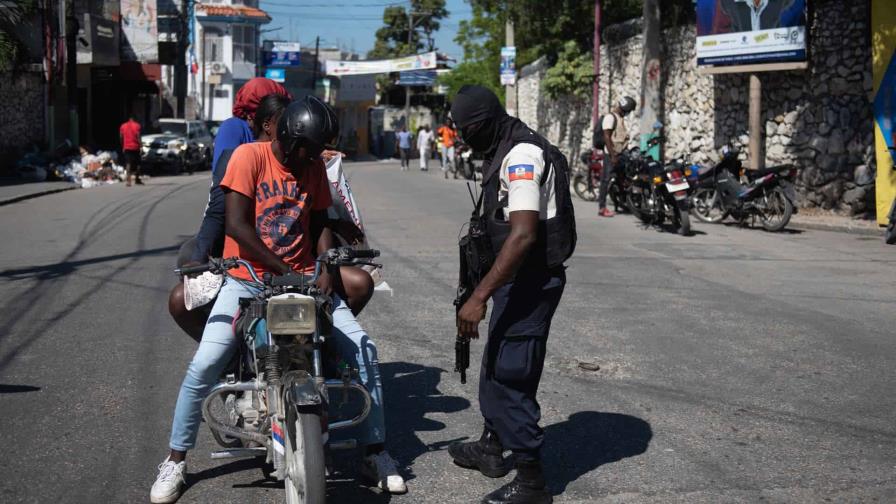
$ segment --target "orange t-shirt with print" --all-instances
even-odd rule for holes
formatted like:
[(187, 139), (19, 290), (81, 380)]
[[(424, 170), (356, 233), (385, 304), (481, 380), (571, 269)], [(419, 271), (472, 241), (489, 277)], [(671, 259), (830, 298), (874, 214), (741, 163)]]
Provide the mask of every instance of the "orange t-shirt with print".
[[(332, 203), (324, 162), (318, 161), (305, 168), (298, 179), (274, 156), (270, 142), (257, 142), (240, 145), (233, 153), (221, 184), (223, 188), (240, 193), (255, 200), (255, 227), (257, 235), (267, 247), (298, 272), (308, 273), (314, 270), (314, 244), (310, 233), (311, 215), (312, 211), (326, 210)], [(239, 244), (229, 235), (225, 237), (223, 257), (227, 258), (236, 256), (248, 260), (241, 252)], [(234, 269), (229, 273), (245, 280), (250, 278), (245, 269)], [(262, 265), (250, 260), (256, 272), (260, 277), (266, 270)]]
[(446, 126), (442, 126), (436, 131), (441, 137), (444, 146), (449, 148), (454, 146), (455, 140), (457, 134), (454, 129)]

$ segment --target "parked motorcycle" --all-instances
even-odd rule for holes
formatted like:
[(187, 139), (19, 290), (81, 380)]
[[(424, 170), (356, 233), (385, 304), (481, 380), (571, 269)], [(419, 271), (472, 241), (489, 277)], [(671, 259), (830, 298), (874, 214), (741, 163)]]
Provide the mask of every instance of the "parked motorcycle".
[(712, 223), (721, 221), (730, 215), (742, 224), (749, 218), (758, 218), (764, 229), (773, 232), (781, 231), (786, 227), (795, 210), (796, 193), (794, 183), (797, 171), (792, 165), (781, 165), (759, 170), (745, 170), (738, 158), (738, 150), (726, 146), (722, 151), (723, 156), (720, 162), (702, 175), (692, 196), (695, 216), (702, 221)]
[[(896, 198), (895, 198), (888, 215), (888, 224), (885, 231), (885, 242), (888, 244), (896, 244)], [(891, 147), (889, 148), (894, 159), (896, 159), (896, 147)], [(894, 163), (894, 170), (896, 170), (896, 163)]]
[[(202, 414), (215, 439), (225, 449), (211, 453), (212, 459), (265, 457), (265, 475), (284, 482), (287, 504), (323, 504), (326, 499), (326, 455), (329, 450), (356, 448), (356, 440), (333, 440), (328, 432), (355, 426), (366, 420), (371, 408), (371, 395), (357, 378), (357, 370), (349, 367), (327, 343), (332, 328), (331, 299), (314, 285), (322, 267), (333, 269), (346, 265), (373, 265), (369, 260), (379, 255), (379, 251), (339, 248), (328, 251), (318, 257), (314, 276), (291, 274), (276, 277), (266, 273), (260, 280), (249, 263), (235, 258), (213, 261), (205, 265), (183, 268), (177, 273), (189, 275), (209, 271), (226, 274), (228, 270), (240, 267), (246, 268), (260, 292), (255, 297), (241, 300), (239, 317), (235, 324), (237, 336), (241, 342), (236, 372), (214, 387), (202, 404)], [(360, 398), (360, 410), (348, 419), (332, 420), (330, 414), (349, 402), (349, 395), (355, 396), (353, 404)], [(213, 404), (219, 407), (222, 399), (224, 407), (224, 419), (213, 413)], [(325, 369), (336, 370), (325, 376)]]
[[(682, 236), (690, 235), (691, 231), (689, 212), (688, 193), (690, 186), (688, 179), (691, 175), (691, 169), (679, 161), (674, 161), (665, 166), (653, 158), (642, 156), (638, 149), (630, 149), (626, 160), (633, 166), (630, 171), (631, 183), (627, 193), (627, 202), (630, 210), (643, 222), (650, 225), (661, 225), (667, 217)], [(662, 141), (661, 137), (656, 137), (648, 141), (648, 147), (652, 147)]]
[(578, 197), (585, 201), (596, 201), (598, 197), (598, 191), (603, 164), (604, 153), (600, 152), (596, 149), (589, 149), (581, 155), (580, 160), (585, 166), (585, 170), (580, 170), (573, 176), (573, 188)]

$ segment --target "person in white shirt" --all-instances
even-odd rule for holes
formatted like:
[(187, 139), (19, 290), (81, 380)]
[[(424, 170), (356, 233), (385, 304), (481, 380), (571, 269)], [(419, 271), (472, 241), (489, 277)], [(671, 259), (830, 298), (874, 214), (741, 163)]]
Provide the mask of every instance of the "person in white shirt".
[(428, 166), (432, 151), (432, 146), (434, 139), (434, 135), (429, 125), (425, 125), (422, 130), (418, 133), (417, 142), (417, 147), (420, 154), (420, 167), (421, 171), (428, 171)]

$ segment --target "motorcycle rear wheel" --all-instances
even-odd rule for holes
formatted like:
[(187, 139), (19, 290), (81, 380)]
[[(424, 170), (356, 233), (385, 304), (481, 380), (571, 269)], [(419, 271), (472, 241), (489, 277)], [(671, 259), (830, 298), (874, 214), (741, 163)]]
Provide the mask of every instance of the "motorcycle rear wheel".
[(626, 197), (629, 210), (641, 221), (646, 224), (650, 224), (652, 220), (644, 207), (645, 203), (643, 195), (641, 194), (636, 195), (630, 192), (629, 192)]
[(704, 188), (696, 189), (691, 199), (693, 212), (697, 219), (706, 223), (719, 223), (728, 216), (728, 212), (722, 209), (719, 195), (717, 189)]
[(760, 222), (764, 229), (770, 232), (778, 232), (784, 229), (788, 224), (793, 212), (793, 205), (789, 198), (785, 195), (784, 190), (780, 187), (775, 187), (764, 196), (765, 204), (760, 215)]
[(321, 427), (321, 416), (320, 407), (297, 407), (287, 403), (286, 434), (285, 446), (286, 450), (286, 477), (284, 482), (287, 504), (326, 504), (326, 468)]
[(678, 230), (679, 234), (683, 236), (689, 236), (691, 233), (691, 227), (690, 223), (689, 214), (685, 208), (685, 211), (678, 211), (678, 219), (679, 223)]
[(578, 174), (574, 176), (573, 184), (573, 188), (578, 197), (585, 201), (597, 201), (597, 193), (594, 189), (589, 189), (587, 176), (582, 174)]

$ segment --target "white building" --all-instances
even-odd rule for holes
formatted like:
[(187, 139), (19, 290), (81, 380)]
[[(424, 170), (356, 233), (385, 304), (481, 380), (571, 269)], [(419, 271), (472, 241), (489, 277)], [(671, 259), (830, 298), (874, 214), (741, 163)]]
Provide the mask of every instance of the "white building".
[(195, 4), (195, 19), (193, 29), (195, 63), (191, 63), (188, 56), (188, 65), (195, 69), (195, 73), (191, 70), (188, 93), (195, 100), (198, 116), (206, 120), (222, 121), (230, 117), (235, 94), (245, 82), (256, 76), (257, 63), (260, 58), (259, 27), (271, 21), (270, 15), (258, 8), (258, 0), (205, 0)]

